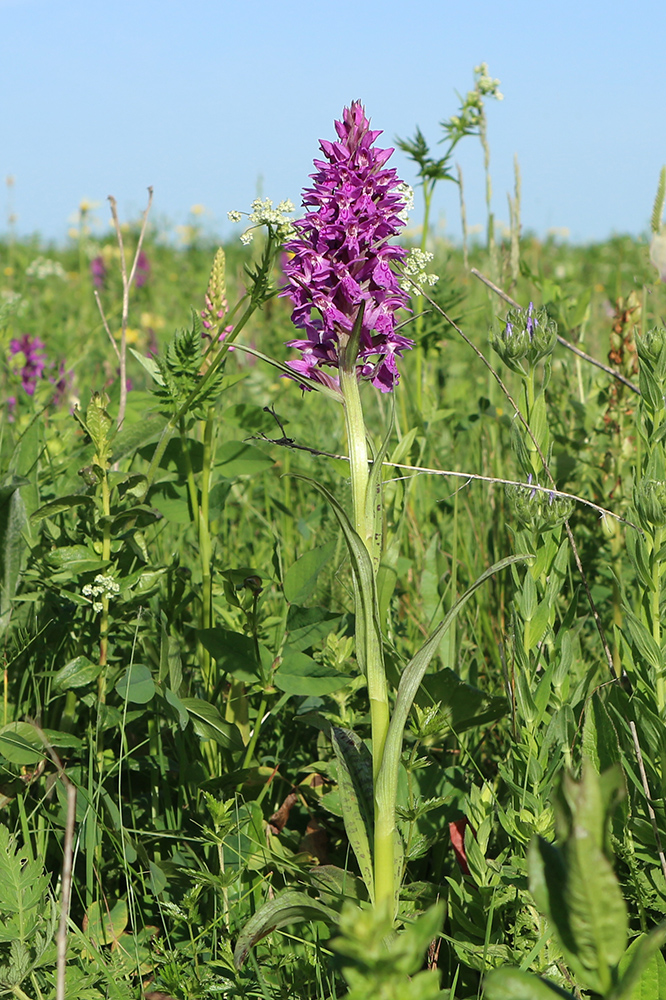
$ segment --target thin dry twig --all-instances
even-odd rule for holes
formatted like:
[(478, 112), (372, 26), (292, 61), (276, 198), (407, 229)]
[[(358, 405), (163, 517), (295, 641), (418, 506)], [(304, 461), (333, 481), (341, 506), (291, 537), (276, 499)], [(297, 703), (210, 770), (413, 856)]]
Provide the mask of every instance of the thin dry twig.
[(106, 332), (117, 357), (120, 363), (121, 356), (120, 351), (110, 329), (104, 312), (98, 290), (94, 289), (94, 294), (100, 315)]
[[(467, 481), (458, 489), (463, 489), (472, 481), (478, 481), (517, 487), (533, 492), (541, 492), (553, 497), (567, 499), (593, 509), (601, 516), (609, 516), (642, 534), (641, 528), (622, 516), (591, 501), (577, 495), (539, 484), (481, 475), (464, 471), (444, 470), (398, 463), (385, 459), (381, 466), (404, 470), (413, 473), (465, 479)], [(268, 443), (306, 452), (315, 456), (348, 461), (350, 456), (320, 450), (298, 443), (293, 439), (286, 436), (277, 439), (268, 437), (264, 434), (251, 436), (251, 440), (263, 440)], [(283, 426), (271, 407), (263, 408), (272, 413), (284, 434)], [(412, 478), (412, 476), (401, 476), (386, 482)]]
[(120, 253), (121, 274), (123, 287), (121, 329), (121, 339), (119, 355), (120, 369), (120, 394), (117, 425), (120, 429), (124, 420), (127, 396), (126, 359), (127, 347), (126, 338), (129, 310), (129, 293), (135, 277), (138, 261), (147, 227), (147, 223), (153, 197), (153, 188), (149, 185), (148, 190), (149, 197), (147, 205), (144, 211), (139, 235), (131, 269), (128, 276), (122, 232), (118, 216), (116, 199), (112, 196), (108, 198)]
[[(602, 370), (610, 376), (621, 382), (633, 392), (640, 395), (640, 388), (620, 373), (597, 359), (586, 353), (560, 335), (557, 335), (557, 342), (581, 358)], [(522, 311), (523, 307), (488, 278), (475, 268), (471, 268), (471, 273), (511, 306)]]
[(664, 878), (666, 879), (666, 859), (663, 849), (656, 819), (656, 815), (653, 808), (651, 794), (644, 765), (642, 753), (635, 724), (632, 719), (629, 724), (636, 753), (642, 783), (646, 798), (646, 802), (659, 857)]

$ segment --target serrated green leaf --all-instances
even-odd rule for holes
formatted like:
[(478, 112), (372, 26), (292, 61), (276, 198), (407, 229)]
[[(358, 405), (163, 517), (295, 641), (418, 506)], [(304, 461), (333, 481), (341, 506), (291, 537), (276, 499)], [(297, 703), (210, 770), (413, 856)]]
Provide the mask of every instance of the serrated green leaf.
[(15, 839), (5, 826), (0, 826), (0, 914), (4, 915), (6, 919), (0, 919), (0, 942), (25, 942), (31, 944), (33, 936), (41, 921), (45, 906), (45, 896), (49, 879), (39, 861), (32, 860), (27, 852), (19, 847)]

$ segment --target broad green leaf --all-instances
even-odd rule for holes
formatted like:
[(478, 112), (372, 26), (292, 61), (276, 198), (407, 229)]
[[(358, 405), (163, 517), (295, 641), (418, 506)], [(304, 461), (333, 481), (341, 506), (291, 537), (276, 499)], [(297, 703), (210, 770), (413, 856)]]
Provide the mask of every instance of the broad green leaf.
[(415, 697), (415, 703), (424, 708), (439, 702), (441, 715), (446, 719), (454, 732), (459, 734), (474, 726), (485, 725), (505, 715), (508, 709), (506, 699), (502, 697), (491, 697), (485, 692), (463, 681), (448, 667), (428, 674), (424, 677)]
[(284, 592), (286, 600), (291, 604), (300, 604), (309, 598), (315, 589), (317, 578), (322, 569), (329, 563), (335, 552), (336, 544), (334, 540), (324, 545), (316, 547), (306, 552), (286, 571), (284, 579)]
[(184, 482), (179, 483), (167, 482), (158, 484), (152, 491), (150, 497), (150, 503), (168, 522), (179, 524), (191, 524), (191, 517), (187, 487)]
[(308, 921), (320, 921), (332, 926), (337, 926), (339, 916), (335, 911), (302, 892), (287, 890), (260, 908), (245, 926), (238, 937), (234, 953), (234, 963), (237, 969), (241, 968), (251, 947), (268, 934), (279, 928)]
[(52, 517), (65, 511), (81, 506), (92, 507), (95, 502), (93, 496), (85, 495), (75, 495), (65, 496), (48, 502), (37, 509), (31, 516), (31, 520), (36, 522), (48, 517)]
[(292, 651), (287, 647), (284, 652), (282, 662), (273, 676), (273, 682), (277, 688), (291, 695), (314, 697), (320, 697), (344, 687), (351, 679), (349, 675), (341, 674), (332, 667), (316, 661), (302, 652)]
[[(129, 349), (131, 353), (157, 385), (164, 386), (164, 380), (160, 372), (159, 367), (152, 356), (145, 356), (130, 347)], [(161, 422), (166, 424), (166, 418)], [(144, 444), (144, 440), (137, 443)]]
[(26, 510), (19, 487), (28, 481), (22, 479), (14, 478), (12, 482), (0, 488), (0, 626), (3, 630), (11, 612), (11, 603), (15, 595), (20, 575), (25, 545), (23, 534), (27, 526)]
[(361, 739), (350, 730), (333, 727), (331, 737), (338, 764), (338, 779), (339, 793), (346, 833), (357, 860), (364, 881), (371, 899), (375, 898), (372, 856), (374, 803), (373, 799), (372, 760), (370, 753)]
[(582, 747), (584, 755), (592, 762), (598, 775), (614, 764), (621, 763), (621, 754), (618, 736), (604, 703), (599, 694), (595, 693), (588, 702), (583, 730)]
[(255, 643), (251, 637), (245, 634), (232, 631), (219, 626), (211, 629), (197, 630), (196, 634), (204, 647), (215, 660), (219, 669), (231, 675), (237, 679), (250, 683), (254, 682), (260, 677), (261, 665), (257, 663)]
[(242, 441), (231, 441), (223, 444), (217, 448), (215, 466), (221, 476), (228, 478), (234, 478), (245, 475), (254, 475), (264, 471), (274, 464), (274, 459), (255, 446)]
[(43, 743), (34, 726), (26, 722), (10, 722), (0, 729), (0, 755), (11, 763), (23, 766), (33, 766), (43, 759), (45, 752)]
[(114, 944), (128, 925), (128, 909), (126, 901), (120, 900), (111, 907), (106, 901), (101, 903), (96, 901), (91, 904), (84, 916), (83, 923), (83, 930), (97, 947)]
[(556, 998), (566, 998), (566, 1000), (574, 1000), (573, 994), (567, 992), (552, 982), (530, 973), (507, 967), (492, 970), (484, 981), (484, 997), (488, 1000), (556, 1000)]
[(623, 610), (628, 632), (635, 647), (642, 657), (652, 669), (658, 671), (662, 671), (662, 659), (660, 650), (652, 635), (645, 624), (640, 621), (626, 606)]
[[(543, 636), (548, 624), (552, 605), (550, 601), (546, 599), (540, 602), (536, 608), (533, 616), (530, 620), (525, 622), (525, 646), (527, 653), (535, 648)], [(528, 573), (525, 578), (531, 578)]]
[(342, 620), (342, 616), (329, 611), (328, 609), (318, 607), (304, 608), (292, 603), (288, 611), (286, 629), (289, 648), (294, 651), (302, 651), (318, 644), (325, 636), (337, 630), (337, 627)]
[(666, 942), (666, 922), (662, 922), (648, 934), (642, 934), (632, 942), (620, 961), (618, 969), (620, 980), (617, 986), (609, 996), (609, 1000), (662, 1000), (666, 995), (666, 962), (660, 950)]
[(240, 752), (245, 749), (237, 727), (226, 722), (215, 707), (202, 699), (194, 698), (185, 698), (180, 701), (187, 711), (193, 724), (194, 730), (201, 739), (214, 739), (222, 748)]
[(115, 464), (121, 459), (131, 454), (138, 448), (145, 445), (149, 441), (161, 434), (167, 424), (167, 418), (161, 414), (148, 414), (143, 418), (134, 423), (124, 425), (122, 429), (115, 437), (112, 443), (112, 449), (111, 462)]
[(126, 668), (123, 674), (117, 683), (115, 689), (121, 699), (136, 704), (147, 704), (153, 697), (155, 693), (155, 685), (149, 668), (140, 664), (133, 664)]
[(92, 663), (86, 656), (80, 655), (71, 660), (55, 673), (53, 679), (54, 685), (62, 690), (83, 687), (95, 681), (103, 669), (98, 663)]

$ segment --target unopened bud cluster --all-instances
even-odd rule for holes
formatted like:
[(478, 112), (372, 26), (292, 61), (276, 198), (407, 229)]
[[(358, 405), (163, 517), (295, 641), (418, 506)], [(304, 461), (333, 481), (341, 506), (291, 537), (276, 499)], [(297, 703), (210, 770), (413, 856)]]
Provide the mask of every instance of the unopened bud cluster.
[(534, 367), (538, 362), (551, 354), (555, 347), (557, 336), (557, 323), (549, 317), (545, 308), (541, 307), (535, 310), (531, 301), (527, 310), (513, 308), (508, 311), (505, 323), (499, 330), (491, 328), (490, 339), (492, 347), (511, 370), (524, 375), (526, 372), (521, 362), (525, 361), (530, 368)]
[(642, 525), (647, 528), (651, 526), (660, 527), (666, 525), (666, 481), (646, 478), (637, 483), (634, 489), (634, 503)]
[(205, 297), (205, 308), (201, 311), (202, 325), (208, 331), (217, 327), (228, 310), (228, 303), (226, 295), (225, 260), (225, 254), (223, 249), (219, 248), (216, 253), (211, 272)]
[(558, 496), (554, 491), (547, 491), (533, 487), (517, 485), (508, 485), (506, 489), (506, 496), (517, 519), (525, 526), (535, 530), (544, 530), (551, 529), (564, 522), (571, 514), (573, 510), (573, 502), (567, 497)]

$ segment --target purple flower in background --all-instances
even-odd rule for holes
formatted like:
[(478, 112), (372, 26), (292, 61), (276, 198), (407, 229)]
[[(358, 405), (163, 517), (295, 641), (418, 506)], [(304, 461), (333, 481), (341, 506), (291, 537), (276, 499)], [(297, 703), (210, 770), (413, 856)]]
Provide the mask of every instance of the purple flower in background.
[(150, 262), (145, 252), (141, 250), (138, 256), (135, 274), (135, 284), (137, 288), (143, 287), (150, 276), (151, 270)]
[(20, 370), (20, 374), (23, 388), (28, 395), (33, 396), (37, 382), (42, 376), (45, 366), (44, 344), (40, 339), (25, 333), (21, 338), (12, 339), (10, 343), (10, 355), (15, 356), (21, 353), (24, 355), (24, 364)]
[(90, 268), (93, 284), (95, 287), (100, 288), (104, 287), (107, 272), (103, 257), (102, 256), (98, 256), (91, 260)]
[(298, 235), (284, 246), (290, 257), (283, 265), (289, 284), (281, 294), (289, 296), (293, 304), (292, 321), (306, 335), (287, 344), (300, 350), (303, 357), (287, 363), (294, 371), (334, 388), (339, 380), (322, 369), (339, 367), (341, 350), (352, 332), (361, 304), (365, 303), (356, 368), (359, 378), (368, 379), (383, 392), (391, 391), (399, 380), (396, 359), (414, 343), (396, 332), (396, 311), (407, 306), (408, 298), (390, 265), (405, 258), (406, 250), (389, 242), (405, 223), (401, 217), (405, 204), (397, 171), (383, 167), (394, 150), (373, 147), (380, 131), (372, 131), (360, 101), (343, 110), (343, 121), (335, 123), (338, 142), (321, 141), (320, 147), (327, 161), (315, 160), (314, 186), (303, 193), (303, 206), (311, 210), (293, 225)]

